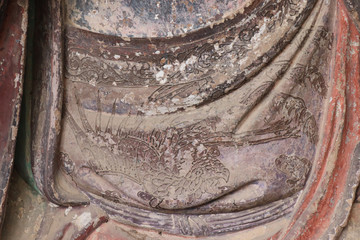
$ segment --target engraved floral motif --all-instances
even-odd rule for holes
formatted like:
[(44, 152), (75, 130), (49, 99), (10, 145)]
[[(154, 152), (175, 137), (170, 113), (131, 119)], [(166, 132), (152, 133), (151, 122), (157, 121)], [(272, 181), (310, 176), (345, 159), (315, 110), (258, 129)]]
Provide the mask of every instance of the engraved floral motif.
[(318, 140), (318, 129), (315, 118), (312, 114), (307, 108), (304, 100), (301, 98), (282, 93), (275, 98), (272, 108), (273, 115), (269, 118), (264, 120), (268, 123), (269, 129), (275, 129), (275, 134), (285, 130), (289, 133), (297, 134), (301, 131), (308, 137), (311, 143), (316, 143)]
[(286, 183), (287, 184), (295, 190), (299, 190), (300, 189), (304, 186), (311, 168), (311, 165), (310, 161), (305, 158), (301, 158), (297, 156), (293, 156), (281, 155), (275, 160), (275, 164), (278, 170), (286, 175), (287, 178)]
[(327, 86), (323, 75), (318, 67), (323, 59), (326, 52), (331, 49), (333, 41), (333, 34), (323, 27), (319, 27), (315, 32), (314, 36), (310, 45), (308, 53), (310, 56), (310, 60), (305, 64), (297, 64), (292, 71), (291, 78), (296, 82), (300, 84), (305, 87), (309, 86), (318, 94), (322, 97), (325, 97), (327, 92)]

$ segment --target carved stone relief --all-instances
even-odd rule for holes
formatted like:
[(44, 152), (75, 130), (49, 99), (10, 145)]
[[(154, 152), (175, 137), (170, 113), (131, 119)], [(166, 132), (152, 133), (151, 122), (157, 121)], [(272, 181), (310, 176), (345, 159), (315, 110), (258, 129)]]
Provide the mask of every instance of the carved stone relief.
[[(196, 35), (155, 40), (143, 38), (129, 39), (88, 32), (69, 26), (66, 31), (64, 115), (60, 148), (64, 168), (81, 189), (92, 199), (99, 201), (119, 222), (146, 224), (150, 227), (182, 235), (209, 235), (240, 230), (267, 222), (289, 213), (299, 192), (304, 187), (314, 159), (316, 146), (319, 140), (319, 123), (322, 117), (322, 108), (329, 84), (327, 72), (320, 68), (321, 64), (329, 61), (333, 35), (329, 27), (318, 15), (329, 11), (318, 2), (315, 6), (313, 1), (281, 1), (277, 3), (262, 1), (249, 16), (240, 15), (217, 26), (200, 38)], [(163, 224), (150, 219), (155, 216), (169, 223)], [(231, 218), (239, 218), (235, 225), (225, 223)], [(265, 45), (266, 36), (273, 40)], [(130, 216), (131, 212), (138, 212), (139, 216)], [(275, 209), (263, 215), (269, 207)], [(283, 14), (275, 14), (281, 9)]]
[[(358, 4), (350, 0), (287, 0), (193, 1), (185, 0), (163, 1), (95, 1), (53, 0), (40, 5), (34, 17), (36, 23), (34, 49), (32, 81), (26, 106), (31, 106), (28, 120), (32, 124), (27, 130), (31, 140), (26, 149), (30, 149), (26, 159), (31, 165), (30, 176), (39, 192), (51, 202), (89, 217), (88, 225), (73, 231), (76, 220), (59, 224), (61, 235), (101, 238), (100, 233), (119, 235), (126, 233), (134, 239), (151, 236), (157, 239), (199, 237), (205, 239), (209, 237), (247, 239), (251, 236), (256, 239), (330, 239), (338, 237), (346, 221), (359, 179), (359, 133), (360, 76)], [(89, 207), (81, 213), (83, 204)], [(63, 213), (59, 209), (54, 215)]]

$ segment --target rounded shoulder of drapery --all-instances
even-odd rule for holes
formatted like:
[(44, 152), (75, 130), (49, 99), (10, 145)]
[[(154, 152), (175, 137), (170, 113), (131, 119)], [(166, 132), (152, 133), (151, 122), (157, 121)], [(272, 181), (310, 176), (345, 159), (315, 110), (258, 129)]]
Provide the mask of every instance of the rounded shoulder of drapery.
[(171, 1), (165, 0), (154, 0), (134, 1), (130, 0), (120, 1), (98, 1), (92, 0), (80, 2), (80, 1), (66, 0), (67, 21), (76, 27), (94, 32), (121, 37), (134, 38), (146, 38), (167, 37), (180, 36), (203, 28), (210, 27), (221, 24), (228, 19), (231, 19), (240, 14), (246, 15), (252, 12), (256, 6), (263, 2), (256, 0), (230, 0), (226, 1), (216, 0), (207, 1), (203, 0), (198, 1), (186, 0), (175, 0)]

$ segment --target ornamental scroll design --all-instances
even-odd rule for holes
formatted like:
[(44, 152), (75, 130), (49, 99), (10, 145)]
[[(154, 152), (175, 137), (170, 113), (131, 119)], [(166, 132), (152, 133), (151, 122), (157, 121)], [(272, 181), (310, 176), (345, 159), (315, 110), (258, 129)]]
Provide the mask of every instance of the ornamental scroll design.
[[(227, 75), (229, 67), (224, 62), (235, 62), (243, 59), (252, 48), (251, 42), (255, 35), (259, 33), (259, 21), (264, 21), (267, 26), (267, 32), (272, 32), (275, 30), (270, 26), (282, 25), (284, 20), (279, 19), (287, 14), (275, 14), (279, 11), (285, 11), (294, 20), (304, 3), (285, 0), (275, 4), (271, 1), (266, 1), (262, 2), (255, 13), (254, 17), (247, 18), (231, 27), (227, 32), (211, 36), (211, 43), (204, 40), (198, 43), (191, 44), (188, 46), (175, 46), (164, 52), (156, 51), (152, 54), (147, 54), (146, 58), (139, 52), (134, 52), (127, 54), (115, 54), (114, 47), (106, 47), (91, 52), (87, 50), (77, 48), (72, 42), (79, 42), (81, 34), (71, 36), (71, 32), (68, 40), (69, 50), (66, 67), (68, 75), (75, 81), (79, 81), (94, 84), (110, 85), (119, 86), (137, 86), (160, 85), (159, 89), (155, 91), (149, 99), (155, 101), (162, 99), (168, 94), (168, 89), (172, 87), (172, 91), (184, 91), (183, 85), (189, 85), (200, 84), (199, 91), (207, 91), (205, 86), (212, 82), (213, 67), (217, 65), (217, 70)], [(128, 48), (127, 43), (120, 43), (120, 47)], [(167, 91), (163, 92), (162, 86), (167, 85)], [(114, 62), (116, 66), (109, 64), (110, 60)], [(206, 78), (206, 85), (198, 83), (203, 82)]]

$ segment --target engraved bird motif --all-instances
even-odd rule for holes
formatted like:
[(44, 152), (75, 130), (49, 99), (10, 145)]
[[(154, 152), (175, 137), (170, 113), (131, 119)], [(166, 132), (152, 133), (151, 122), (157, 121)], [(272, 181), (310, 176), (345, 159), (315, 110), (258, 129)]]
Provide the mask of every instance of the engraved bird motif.
[(120, 176), (138, 184), (143, 187), (145, 192), (138, 193), (138, 197), (145, 196), (149, 201), (149, 206), (168, 209), (192, 207), (220, 196), (224, 194), (225, 184), (229, 181), (230, 173), (218, 158), (220, 153), (216, 145), (205, 143), (217, 135), (211, 131), (217, 119), (210, 119), (182, 128), (171, 127), (161, 131), (146, 132), (142, 131), (126, 131), (119, 129), (115, 131), (108, 126), (104, 131), (95, 122), (95, 132), (91, 127), (85, 115), (84, 109), (78, 105), (79, 113), (83, 129), (78, 125), (69, 112), (66, 111), (65, 118), (73, 130), (79, 146), (91, 169), (97, 174), (102, 176), (107, 175)]

